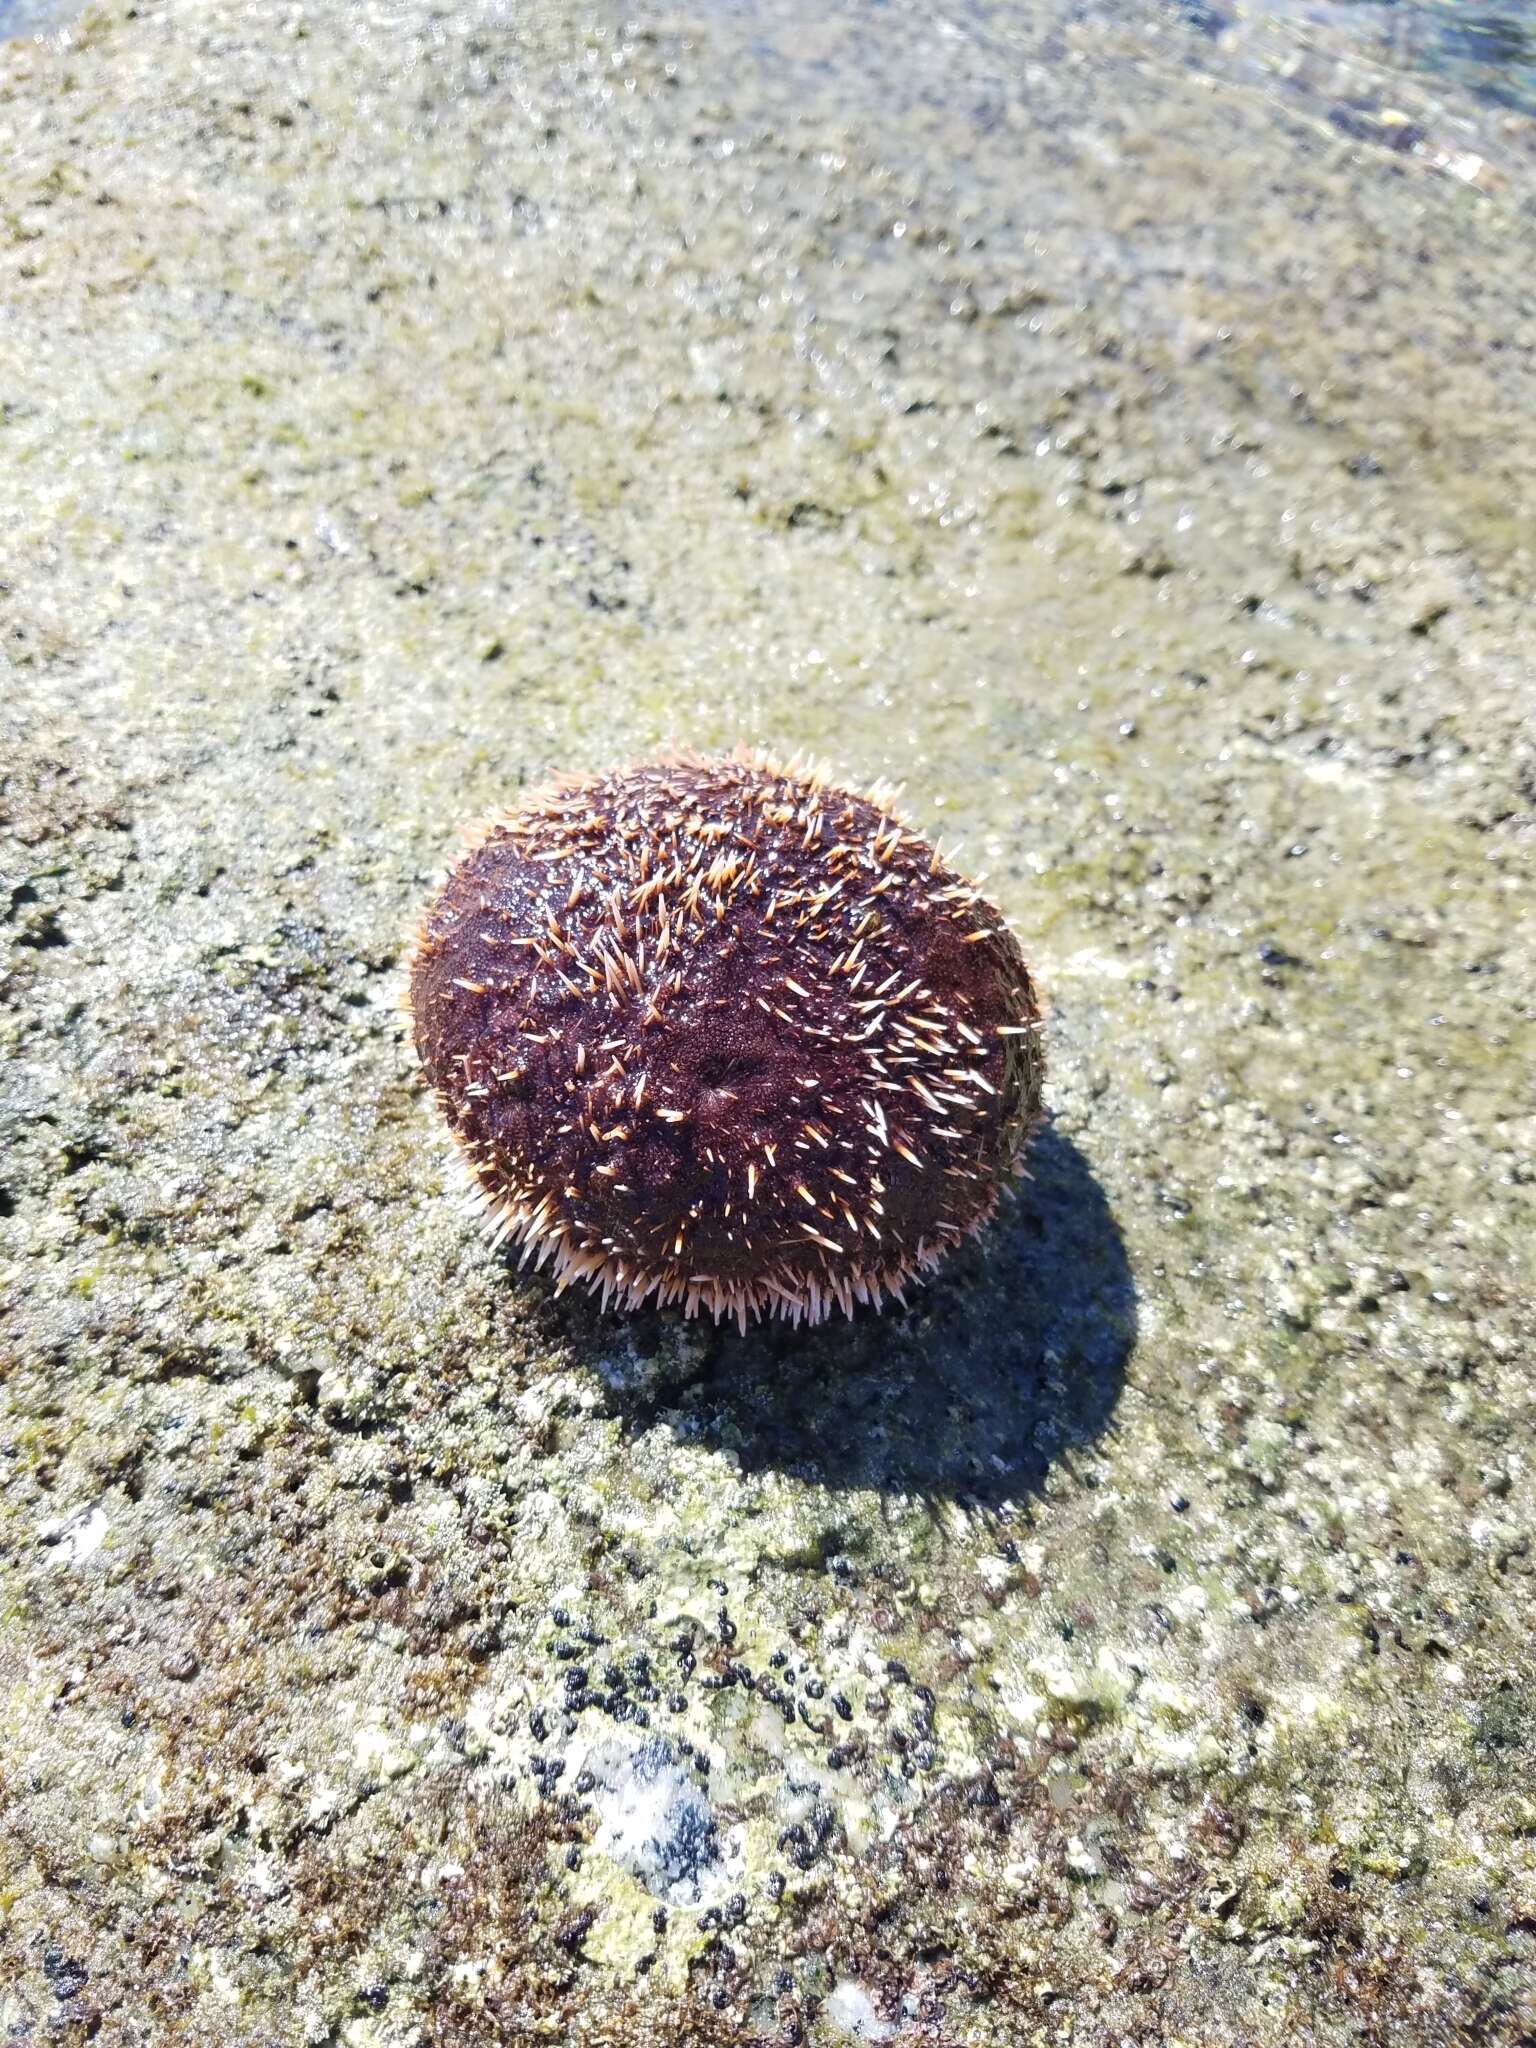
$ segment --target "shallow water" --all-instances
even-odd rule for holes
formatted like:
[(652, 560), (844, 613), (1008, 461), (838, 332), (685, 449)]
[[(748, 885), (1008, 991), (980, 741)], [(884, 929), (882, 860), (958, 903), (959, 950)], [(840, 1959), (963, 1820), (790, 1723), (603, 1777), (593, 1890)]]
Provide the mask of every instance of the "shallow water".
[[(1531, 160), (1536, 109), (1536, 7), (1528, 0), (1504, 6), (1462, 7), (1446, 0), (1284, 0), (1275, 5), (1245, 5), (1242, 0), (1158, 0), (1129, 7), (1102, 0), (1047, 7), (1007, 0), (958, 0), (933, 10), (891, 0), (874, 7), (814, 6), (803, 0), (709, 0), (703, 14), (751, 27), (765, 94), (789, 77), (824, 85), (831, 103), (871, 102), (896, 118), (918, 107), (945, 107), (958, 118), (978, 110), (977, 83), (1019, 85), (1031, 67), (1068, 64), (1102, 78), (1106, 93), (1114, 94), (1115, 61), (1129, 57), (1151, 70), (1175, 70), (1206, 78), (1220, 95), (1272, 98), (1278, 112), (1308, 113), (1338, 131), (1474, 180), (1489, 158)], [(963, 181), (964, 155), (947, 167)]]
[[(1409, 81), (1417, 88), (1447, 84), (1469, 99), (1536, 114), (1536, 0), (1503, 0), (1503, 4), (1462, 5), (1456, 0), (1273, 0), (1268, 6), (1245, 5), (1242, 0), (1140, 0), (1132, 7), (1114, 6), (1111, 0), (1084, 0), (1075, 11), (1157, 32), (1170, 17), (1260, 69), (1293, 73), (1309, 59), (1332, 58), (1352, 73), (1353, 87), (1364, 103), (1391, 107), (1393, 81)], [(936, 37), (966, 37), (1005, 51), (1032, 10), (991, 0), (956, 0), (928, 13)], [(0, 0), (0, 38), (53, 33), (80, 13), (80, 0)], [(746, 17), (775, 11), (760, 0), (711, 0), (702, 12)], [(883, 7), (842, 10), (868, 36), (881, 35)], [(796, 29), (810, 27), (838, 9), (804, 5), (797, 10)], [(1203, 60), (1197, 43), (1188, 42), (1174, 60), (1198, 68)]]
[(1529, 114), (1536, 110), (1536, 9), (1529, 0), (1506, 0), (1506, 4), (1465, 6), (1458, 0), (1316, 0), (1281, 0), (1264, 10), (1232, 10), (1229, 18), (1192, 0), (1202, 27), (1209, 33), (1242, 33), (1245, 19), (1269, 17), (1299, 37), (1321, 32), (1342, 47), (1351, 45), (1386, 78), (1396, 74), (1450, 83), (1484, 100)]
[(48, 34), (67, 24), (80, 10), (65, 0), (0, 0), (0, 39)]

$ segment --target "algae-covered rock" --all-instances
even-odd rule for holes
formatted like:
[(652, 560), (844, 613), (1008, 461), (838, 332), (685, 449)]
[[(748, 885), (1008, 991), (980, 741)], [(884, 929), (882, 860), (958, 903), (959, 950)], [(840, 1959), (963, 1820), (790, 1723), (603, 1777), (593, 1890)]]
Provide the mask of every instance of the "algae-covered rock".
[[(1119, 8), (813, 9), (782, 3), (630, 19), (563, 6), (333, 9), (176, 0), (93, 9), (61, 41), (0, 49), (0, 1715), (0, 2033), (19, 2042), (461, 2048), (482, 2043), (1504, 2044), (1536, 2031), (1536, 1812), (1530, 1800), (1533, 931), (1531, 927), (1533, 405), (1523, 131), (1452, 94), (1384, 126), (1323, 73), (1254, 68), (1255, 41)], [(1051, 1118), (999, 1219), (904, 1305), (814, 1330), (605, 1315), (493, 1253), (460, 1205), (399, 1005), (409, 937), (468, 820), (560, 772), (736, 742), (818, 757), (854, 786), (904, 782), (903, 811), (1028, 936), (1047, 1002)]]

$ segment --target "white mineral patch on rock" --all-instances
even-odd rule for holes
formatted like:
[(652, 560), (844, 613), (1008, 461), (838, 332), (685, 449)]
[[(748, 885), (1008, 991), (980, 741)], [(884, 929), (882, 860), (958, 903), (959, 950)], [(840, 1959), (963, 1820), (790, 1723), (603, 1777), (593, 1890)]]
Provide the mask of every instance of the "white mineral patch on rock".
[(721, 1833), (707, 1795), (668, 1740), (656, 1736), (636, 1748), (608, 1743), (590, 1752), (585, 1765), (597, 1781), (592, 1796), (600, 1823), (593, 1846), (630, 1872), (656, 1896), (676, 1905), (705, 1907), (727, 1896), (741, 1875), (742, 1858), (735, 1832)]
[(823, 2007), (823, 2016), (839, 2027), (850, 2037), (859, 2041), (874, 2042), (889, 2040), (896, 2032), (895, 2024), (880, 2019), (868, 1991), (855, 1980), (843, 1979), (836, 1984)]
[(98, 1552), (108, 1532), (109, 1521), (104, 1509), (96, 1505), (61, 1522), (56, 1520), (38, 1526), (39, 1540), (54, 1545), (50, 1562), (54, 1569), (77, 1567)]
[(357, 1731), (354, 1740), (354, 1759), (357, 1769), (368, 1777), (388, 1782), (407, 1775), (416, 1768), (419, 1759), (415, 1748), (380, 1725), (370, 1724)]

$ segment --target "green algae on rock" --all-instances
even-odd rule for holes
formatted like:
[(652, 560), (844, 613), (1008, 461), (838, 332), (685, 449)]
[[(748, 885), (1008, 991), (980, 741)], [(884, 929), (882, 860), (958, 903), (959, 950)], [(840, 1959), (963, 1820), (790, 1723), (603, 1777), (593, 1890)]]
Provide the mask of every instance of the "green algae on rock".
[(581, 1279), (631, 1307), (651, 1298), (746, 1321), (767, 1314), (811, 1321), (891, 1297), (990, 1217), (1041, 1114), (1040, 1008), (1023, 954), (1000, 914), (892, 813), (887, 792), (852, 793), (814, 770), (739, 751), (726, 759), (682, 755), (554, 785), (479, 830), (422, 922), (409, 992), (419, 1053), (499, 1241), (514, 1235), (566, 1285)]

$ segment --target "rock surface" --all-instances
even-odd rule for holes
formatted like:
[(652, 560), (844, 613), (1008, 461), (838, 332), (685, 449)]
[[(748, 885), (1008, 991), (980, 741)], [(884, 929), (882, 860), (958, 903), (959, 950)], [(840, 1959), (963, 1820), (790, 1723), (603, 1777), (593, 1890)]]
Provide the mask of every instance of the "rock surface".
[[(0, 2032), (13, 2041), (398, 2048), (502, 2042), (1515, 2043), (1536, 2031), (1532, 1421), (1535, 330), (1526, 139), (1494, 122), (1487, 181), (1440, 149), (1392, 147), (1166, 18), (1070, 7), (966, 13), (719, 7), (708, 15), (176, 3), (87, 14), (63, 44), (0, 50), (0, 706), (3, 1124), (0, 1164)], [(1052, 1124), (1010, 1213), (903, 1313), (797, 1334), (611, 1318), (507, 1272), (456, 1208), (396, 1004), (404, 939), (464, 822), (554, 767), (598, 766), (666, 739), (810, 748), (852, 778), (905, 780), (916, 825), (961, 840), (1023, 936), (1052, 1002)], [(645, 1756), (659, 1813), (643, 1843), (622, 1790)]]

